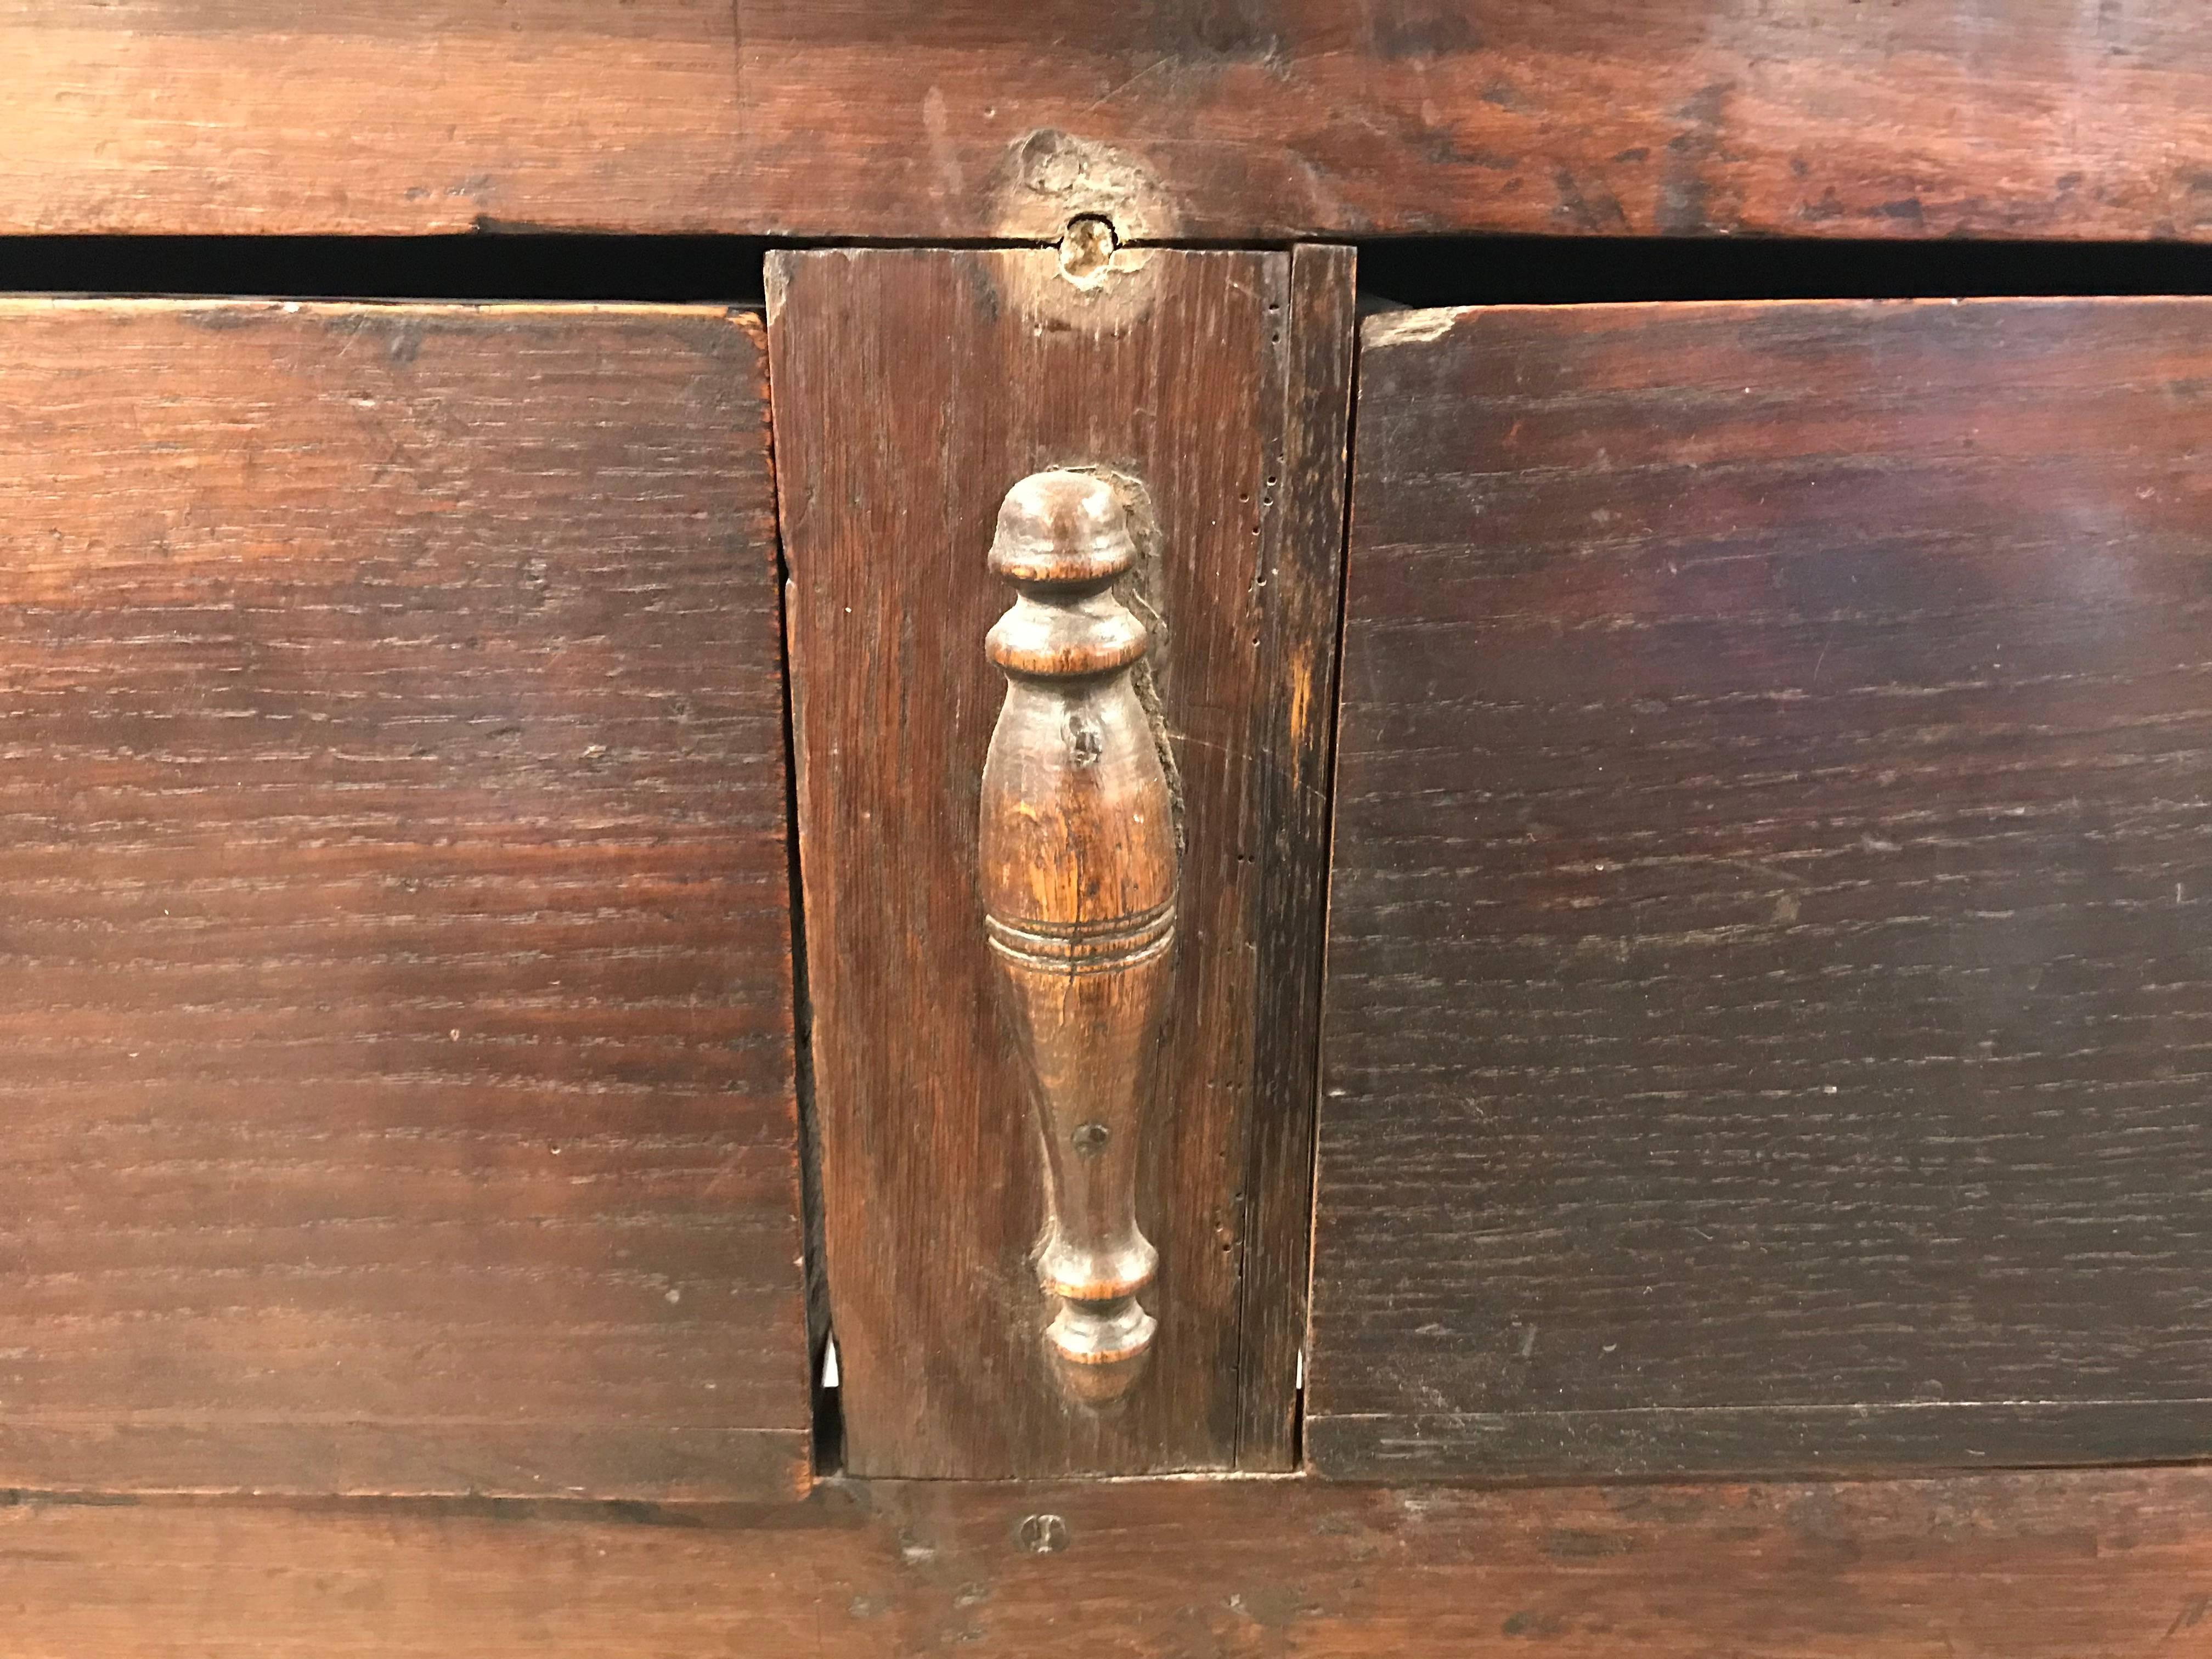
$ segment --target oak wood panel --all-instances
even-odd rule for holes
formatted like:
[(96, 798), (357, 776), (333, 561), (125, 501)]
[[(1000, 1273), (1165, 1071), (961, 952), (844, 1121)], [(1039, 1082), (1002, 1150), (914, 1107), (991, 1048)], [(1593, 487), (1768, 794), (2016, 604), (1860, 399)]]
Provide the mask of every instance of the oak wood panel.
[(668, 232), (732, 228), (744, 198), (734, 165), (741, 152), (737, 58), (730, 6), (692, 0), (334, 0), (307, 8), (279, 0), (0, 0), (0, 91), (12, 116), (0, 166), (0, 225), (15, 233), (425, 234), (502, 227)]
[(0, 577), (0, 1484), (92, 1487), (726, 1496), (788, 1490), (805, 1468), (808, 1414), (799, 1256), (781, 693), (761, 325), (714, 308), (16, 301), (0, 302), (0, 491), (9, 503)]
[(2212, 37), (2186, 0), (2086, 7), (2066, 0), (1823, 6), (1743, 0), (1255, 0), (1113, 9), (1047, 0), (1011, 15), (994, 0), (827, 6), (816, 0), (740, 0), (747, 185), (761, 228), (881, 235), (1054, 234), (1073, 209), (1107, 206), (1143, 234), (1218, 238), (1489, 231), (1592, 234), (2106, 237), (2212, 236)]
[(1256, 711), (1254, 752), (1266, 758), (1256, 781), (1267, 839), (1259, 855), (1266, 875), (1257, 939), (1257, 1099), (1243, 1188), (1246, 1208), (1240, 1462), (1246, 1468), (1290, 1468), (1297, 1456), (1300, 1366), (1306, 1338), (1322, 971), (1326, 922), (1330, 799), (1355, 338), (1353, 252), (1347, 248), (1308, 244), (1293, 248), (1285, 314), (1288, 346), (1278, 494), (1283, 526), (1260, 582), (1263, 656), (1270, 665), (1267, 694)]
[(1334, 1473), (1620, 1473), (2186, 1457), (2212, 1443), (2212, 1140), (2203, 1121), (2211, 1000), (2212, 650), (2212, 306), (2199, 301), (1599, 307), (1401, 313), (1367, 324), (1356, 459), (1326, 1026), (1310, 1451)]
[[(1263, 1251), (1247, 1249), (1255, 1118), (1301, 1111), (1275, 1092), (1293, 1066), (1273, 1046), (1311, 1042), (1317, 987), (1265, 991), (1281, 1023), (1260, 1027), (1261, 969), (1279, 970), (1291, 933), (1280, 912), (1318, 899), (1321, 848), (1305, 822), (1283, 825), (1272, 734), (1286, 724), (1275, 689), (1295, 667), (1326, 684), (1334, 637), (1286, 636), (1263, 592), (1270, 570), (1301, 594), (1326, 586), (1341, 553), (1339, 529), (1279, 495), (1292, 418), (1303, 453), (1342, 447), (1345, 382), (1291, 378), (1314, 348), (1292, 312), (1290, 254), (1123, 250), (1099, 283), (1072, 283), (1050, 250), (837, 252), (773, 255), (769, 268), (778, 464), (787, 556), (799, 823), (830, 1315), (839, 1343), (847, 1467), (852, 1473), (976, 1476), (1231, 1467), (1248, 1410), (1283, 1429), (1254, 1437), (1255, 1462), (1286, 1464), (1296, 1354), (1279, 1341), (1255, 1347), (1265, 1376), (1243, 1370), (1242, 1327), (1258, 1306), (1293, 1305), (1298, 1259), (1272, 1212)], [(1005, 685), (981, 645), (1012, 594), (984, 566), (1000, 497), (1025, 474), (1063, 465), (1104, 465), (1139, 481), (1150, 502), (1132, 599), (1153, 634), (1147, 665), (1168, 742), (1182, 842), (1176, 953), (1144, 1130), (1137, 1221), (1161, 1256), (1146, 1307), (1160, 1322), (1148, 1376), (1117, 1411), (1097, 1414), (1064, 1402), (1043, 1361), (1033, 1249), (1044, 1212), (1023, 1069), (991, 979), (975, 871), (981, 767)], [(1349, 261), (1328, 268), (1347, 305)]]
[(618, 1659), (652, 1655), (1029, 1656), (1522, 1656), (1871, 1659), (2114, 1659), (2203, 1652), (2212, 1618), (2212, 1477), (2201, 1469), (2022, 1474), (1895, 1482), (1478, 1492), (1267, 1479), (1037, 1486), (828, 1483), (799, 1504), (712, 1506), (501, 1503), (108, 1506), (21, 1497), (0, 1511), (0, 1594), (11, 1659), (205, 1659), (297, 1654)]
[(1443, 232), (2146, 238), (2212, 236), (2212, 43), (2190, 0), (1778, 6), (1766, 1), (1244, 0), (1113, 8), (1052, 0), (1012, 9), (992, 0), (338, 0), (309, 9), (271, 0), (3, 0), (0, 82), (12, 119), (0, 170), (0, 228), (23, 232), (419, 233), (501, 226), (906, 238), (1054, 236), (1072, 210), (1103, 206), (1141, 234), (1226, 239)]

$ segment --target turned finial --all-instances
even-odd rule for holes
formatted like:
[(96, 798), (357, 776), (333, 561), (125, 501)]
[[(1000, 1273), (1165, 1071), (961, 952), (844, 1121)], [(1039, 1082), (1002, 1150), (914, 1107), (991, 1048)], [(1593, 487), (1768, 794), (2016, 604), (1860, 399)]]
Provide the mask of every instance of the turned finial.
[(1152, 1285), (1158, 1256), (1135, 1219), (1142, 1114), (1171, 969), (1177, 879), (1170, 795), (1153, 733), (1131, 678), (1148, 644), (1146, 628), (1110, 590), (1135, 559), (1127, 512), (1117, 488), (1095, 475), (1060, 470), (1029, 476), (1006, 494), (988, 567), (1016, 585), (1015, 604), (988, 632), (986, 651), (1009, 682), (984, 769), (979, 835), (985, 933), (1005, 987), (1046, 1152), (1048, 1213), (1036, 1264), (1051, 1315), (1044, 1336), (1068, 1397), (1093, 1407), (1121, 1400), (1139, 1376), (1158, 1325), (1137, 1299)]

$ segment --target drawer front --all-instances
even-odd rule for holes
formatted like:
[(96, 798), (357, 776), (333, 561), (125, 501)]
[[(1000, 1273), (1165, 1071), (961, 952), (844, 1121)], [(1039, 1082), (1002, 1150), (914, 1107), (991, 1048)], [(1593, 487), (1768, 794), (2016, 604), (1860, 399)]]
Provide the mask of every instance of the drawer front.
[(0, 306), (0, 447), (9, 554), (0, 568), (0, 1093), (9, 1130), (0, 1197), (0, 1487), (723, 1496), (789, 1489), (805, 1472), (807, 1398), (799, 1272), (781, 696), (760, 325), (714, 309), (19, 301)]
[(2212, 1136), (2204, 1114), (2212, 984), (2212, 304), (2077, 301), (1636, 306), (1406, 313), (1369, 323), (1361, 371), (1325, 1026), (1309, 1451), (1324, 1471), (1548, 1475), (2184, 1458), (2212, 1443)]

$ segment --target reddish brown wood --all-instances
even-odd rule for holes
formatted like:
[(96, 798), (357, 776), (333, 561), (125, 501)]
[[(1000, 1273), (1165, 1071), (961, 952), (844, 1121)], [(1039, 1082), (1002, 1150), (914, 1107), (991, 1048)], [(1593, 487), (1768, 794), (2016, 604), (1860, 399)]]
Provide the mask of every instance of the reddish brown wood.
[(1049, 470), (1017, 482), (1002, 504), (988, 561), (993, 574), (1013, 583), (1018, 598), (988, 635), (988, 653), (1009, 682), (983, 767), (978, 841), (984, 933), (1007, 1000), (1011, 1029), (1030, 1079), (1047, 1173), (1047, 1219), (1036, 1249), (1039, 1283), (1054, 1304), (1044, 1337), (1070, 1398), (1098, 1407), (1121, 1401), (1144, 1370), (1158, 1323), (1137, 1300), (1154, 1281), (1158, 1254), (1136, 1223), (1136, 1186), (1152, 1077), (1176, 939), (1177, 847), (1162, 744), (1136, 690), (1149, 632), (1113, 587), (1130, 574), (1137, 556), (1121, 485), (1094, 474)]
[(1253, 738), (1255, 752), (1269, 757), (1255, 779), (1260, 818), (1268, 830), (1261, 860), (1268, 873), (1257, 937), (1257, 1101), (1245, 1178), (1246, 1228), (1239, 1467), (1248, 1469), (1290, 1469), (1297, 1464), (1300, 1364), (1305, 1343), (1321, 1000), (1351, 396), (1356, 334), (1352, 251), (1309, 244), (1293, 249), (1285, 331), (1287, 357), (1280, 461), (1274, 471), (1283, 532), (1270, 547), (1260, 587), (1262, 655), (1273, 665)]
[[(1243, 1228), (1256, 1079), (1278, 1076), (1272, 1045), (1311, 1040), (1312, 1024), (1260, 1030), (1258, 972), (1273, 883), (1311, 892), (1317, 864), (1264, 861), (1278, 800), (1261, 782), (1273, 757), (1255, 740), (1287, 660), (1265, 623), (1263, 572), (1335, 560), (1335, 537), (1310, 548), (1275, 494), (1291, 405), (1288, 253), (1122, 250), (1105, 272), (1072, 281), (1048, 250), (838, 252), (775, 256), (769, 264), (779, 468), (787, 555), (800, 826), (831, 1316), (839, 1339), (848, 1466), (856, 1472), (948, 1474), (1224, 1468), (1234, 1462), (1243, 1398), (1241, 1313), (1255, 1297), (1291, 1297), (1286, 1253), (1246, 1258)], [(988, 737), (1006, 684), (976, 647), (1006, 600), (981, 561), (1006, 489), (1030, 471), (1078, 463), (1141, 480), (1156, 524), (1138, 526), (1144, 557), (1129, 597), (1152, 629), (1152, 677), (1175, 763), (1183, 838), (1176, 951), (1139, 1170), (1138, 1224), (1159, 1251), (1156, 1349), (1147, 1375), (1117, 1414), (1072, 1413), (1043, 1360), (1032, 1252), (1045, 1212), (1020, 1059), (981, 946), (975, 803)], [(1295, 1355), (1284, 1352), (1274, 1389), (1288, 1395)]]
[(807, 1413), (799, 1284), (781, 693), (760, 325), (709, 308), (15, 301), (0, 303), (0, 480), (10, 554), (0, 565), (0, 1486), (725, 1496), (787, 1490), (804, 1470)]
[(308, 7), (261, 0), (0, 0), (0, 96), (13, 113), (0, 158), (0, 223), (9, 233), (415, 234), (530, 227), (664, 231), (728, 228), (743, 146), (732, 9), (675, 0), (334, 0)]
[(1448, 232), (2118, 238), (2212, 237), (2212, 39), (2193, 0), (1773, 5), (1769, 0), (1244, 0), (1213, 4), (779, 0), (337, 0), (309, 9), (275, 0), (9, 0), (0, 5), (0, 91), (12, 116), (0, 167), (0, 228), (34, 231), (441, 233), (486, 226), (915, 238), (1055, 237), (1071, 211), (1107, 210), (1127, 234), (1221, 239)]
[(2212, 1440), (2212, 1146), (2203, 1114), (2212, 1001), (2212, 793), (2211, 302), (2198, 300), (1616, 306), (1399, 313), (1370, 320), (1363, 349), (1332, 899), (1309, 1449), (1336, 1473), (1578, 1475), (2193, 1458)]
[(1218, 238), (1486, 231), (1614, 234), (2212, 236), (2212, 35), (2189, 0), (2087, 8), (2068, 0), (1804, 6), (1744, 0), (1237, 0), (1237, 4), (1100, 7), (1048, 0), (1010, 12), (995, 0), (828, 7), (811, 0), (743, 0), (739, 23), (748, 199), (762, 228), (878, 235), (1053, 235), (1071, 210), (1108, 211), (1128, 234)]
[(2203, 1653), (2212, 1620), (2212, 1474), (2172, 1470), (1982, 1476), (1919, 1482), (1522, 1491), (1346, 1487), (1284, 1479), (1020, 1486), (832, 1484), (800, 1504), (714, 1507), (521, 1504), (106, 1506), (21, 1499), (0, 1510), (0, 1599), (11, 1659), (362, 1654), (385, 1659), (645, 1659), (678, 1654), (890, 1656), (1343, 1656), (1345, 1659), (1517, 1659), (1532, 1652), (1591, 1659), (1786, 1656), (1792, 1659), (2122, 1659)]

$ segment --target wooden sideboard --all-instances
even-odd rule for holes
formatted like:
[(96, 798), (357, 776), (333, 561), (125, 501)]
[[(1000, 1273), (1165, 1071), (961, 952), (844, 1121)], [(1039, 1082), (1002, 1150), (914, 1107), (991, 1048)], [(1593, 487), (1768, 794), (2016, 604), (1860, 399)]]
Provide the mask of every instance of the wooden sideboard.
[[(2211, 1145), (2212, 830), (2212, 37), (2185, 5), (1210, 0), (1128, 7), (369, 0), (0, 4), (0, 258), (89, 291), (1, 296), (0, 1085), (16, 1148), (0, 1176), (0, 1654), (821, 1654), (2112, 1656), (2212, 1649)], [(1546, 236), (1632, 273), (1654, 240), (1743, 237), (1841, 257), (1910, 294), (1925, 245), (2075, 244), (2060, 294), (1744, 295), (1519, 293), (1480, 272)], [(562, 302), (531, 259), (588, 232), (605, 299)], [(1426, 260), (1419, 293), (1363, 280)]]

